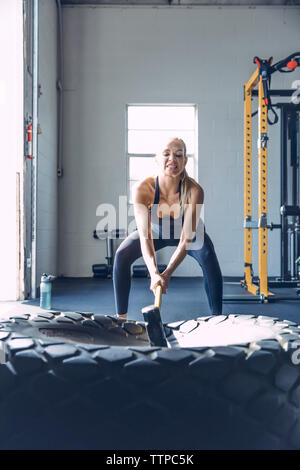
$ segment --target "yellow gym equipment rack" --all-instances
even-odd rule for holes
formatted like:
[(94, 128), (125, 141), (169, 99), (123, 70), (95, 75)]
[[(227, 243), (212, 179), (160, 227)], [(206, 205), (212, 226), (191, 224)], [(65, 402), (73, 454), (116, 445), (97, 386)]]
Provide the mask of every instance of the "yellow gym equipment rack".
[[(300, 65), (300, 52), (297, 52), (272, 65), (273, 58), (263, 59), (256, 56), (253, 61), (258, 67), (244, 86), (244, 278), (240, 281), (242, 286), (252, 295), (248, 296), (224, 296), (222, 299), (230, 302), (250, 300), (264, 302), (279, 300), (300, 300), (300, 297), (280, 297), (276, 296), (269, 290), (269, 286), (287, 287), (288, 283), (279, 286), (276, 282), (268, 283), (268, 229), (282, 228), (282, 224), (274, 224), (268, 225), (267, 220), (268, 209), (267, 176), (268, 124), (275, 124), (278, 120), (278, 116), (271, 102), (271, 96), (291, 96), (295, 90), (270, 90), (271, 75), (276, 71), (287, 73), (292, 72)], [(252, 219), (253, 212), (252, 203), (252, 117), (258, 113), (258, 222)], [(259, 267), (258, 278), (255, 280), (252, 265), (252, 229), (258, 230), (258, 261)], [(252, 96), (258, 96), (258, 108), (257, 112), (252, 113)], [(289, 208), (297, 214), (298, 208), (291, 206), (283, 206)], [(275, 117), (272, 122), (269, 116), (271, 111)]]

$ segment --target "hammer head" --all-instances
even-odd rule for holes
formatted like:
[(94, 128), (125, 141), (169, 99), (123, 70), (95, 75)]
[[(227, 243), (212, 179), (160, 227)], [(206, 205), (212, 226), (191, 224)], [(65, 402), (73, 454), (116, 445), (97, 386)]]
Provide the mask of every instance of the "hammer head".
[(154, 305), (150, 305), (142, 309), (142, 313), (146, 324), (146, 328), (149, 340), (151, 346), (157, 346), (168, 347), (164, 329), (161, 319), (160, 312), (159, 308)]
[(161, 319), (160, 312), (159, 308), (154, 305), (150, 305), (148, 306), (143, 308), (142, 311), (142, 312), (145, 322), (150, 322), (154, 321), (161, 322)]

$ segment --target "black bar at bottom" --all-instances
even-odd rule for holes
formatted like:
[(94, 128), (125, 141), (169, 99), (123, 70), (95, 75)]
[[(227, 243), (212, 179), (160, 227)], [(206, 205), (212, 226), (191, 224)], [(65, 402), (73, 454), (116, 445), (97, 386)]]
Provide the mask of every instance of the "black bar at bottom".
[(232, 303), (246, 302), (259, 303), (273, 303), (279, 301), (300, 301), (300, 290), (299, 292), (299, 296), (278, 296), (276, 295), (263, 298), (262, 297), (253, 295), (254, 296), (246, 296), (240, 295), (224, 296), (223, 299), (223, 303), (227, 303), (225, 302)]
[(256, 295), (249, 295), (251, 296), (245, 295), (227, 295), (223, 296), (223, 302), (233, 302), (231, 303), (238, 302), (257, 302), (262, 303), (263, 301), (261, 297)]
[(268, 297), (268, 301), (269, 303), (273, 303), (277, 301), (300, 301), (300, 293), (298, 297), (280, 296), (278, 296)]
[(269, 281), (268, 283), (268, 287), (273, 288), (295, 288), (300, 287), (300, 280), (298, 281)]

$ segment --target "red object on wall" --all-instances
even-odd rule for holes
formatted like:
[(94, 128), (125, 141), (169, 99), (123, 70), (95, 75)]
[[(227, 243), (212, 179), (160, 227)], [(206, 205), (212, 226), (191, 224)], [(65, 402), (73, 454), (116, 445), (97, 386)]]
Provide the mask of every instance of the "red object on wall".
[(32, 126), (31, 124), (27, 126), (27, 139), (28, 147), (27, 154), (27, 158), (32, 159)]
[(298, 65), (298, 61), (296, 60), (292, 60), (287, 63), (287, 68), (291, 70), (294, 70)]

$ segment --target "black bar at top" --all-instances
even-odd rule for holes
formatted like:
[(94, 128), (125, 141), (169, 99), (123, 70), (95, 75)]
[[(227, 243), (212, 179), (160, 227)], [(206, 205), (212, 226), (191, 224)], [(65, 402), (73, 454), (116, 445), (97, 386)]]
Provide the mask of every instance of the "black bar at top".
[[(272, 89), (274, 90), (269, 90), (269, 95), (272, 96), (292, 96), (292, 94), (296, 91), (297, 91), (296, 89), (284, 90), (276, 89)], [(258, 96), (258, 91), (259, 90), (255, 89), (252, 91), (252, 95), (254, 96)]]

